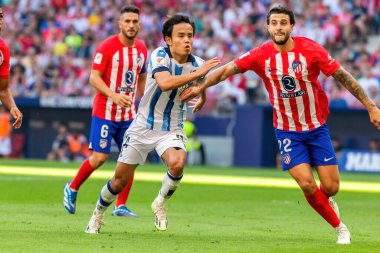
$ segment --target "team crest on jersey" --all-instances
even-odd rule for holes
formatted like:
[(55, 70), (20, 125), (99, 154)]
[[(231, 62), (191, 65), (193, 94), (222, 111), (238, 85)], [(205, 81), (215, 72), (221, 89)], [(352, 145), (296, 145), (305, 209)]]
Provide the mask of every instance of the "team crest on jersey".
[(4, 60), (4, 57), (2, 52), (0, 50), (0, 64), (1, 66)]
[(137, 58), (137, 64), (139, 64), (142, 59), (141, 55), (140, 57), (139, 55)]
[(107, 147), (107, 143), (108, 143), (107, 139), (100, 139), (100, 140), (99, 144), (100, 148), (105, 149)]
[(288, 165), (290, 164), (291, 160), (291, 158), (289, 154), (287, 153), (285, 154), (284, 154), (282, 158), (284, 163)]
[(94, 61), (95, 64), (100, 64), (102, 61), (103, 54), (99, 53), (98, 52), (95, 56)]
[(292, 68), (295, 73), (300, 74), (302, 73), (302, 65), (300, 61), (294, 61), (292, 64)]

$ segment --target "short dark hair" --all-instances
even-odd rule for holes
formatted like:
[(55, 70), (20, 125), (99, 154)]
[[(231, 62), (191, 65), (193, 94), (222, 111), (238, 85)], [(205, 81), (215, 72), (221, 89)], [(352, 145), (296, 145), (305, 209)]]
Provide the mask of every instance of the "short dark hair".
[(120, 13), (121, 15), (125, 13), (131, 13), (129, 12), (135, 13), (139, 15), (140, 15), (140, 11), (136, 6), (132, 5), (128, 5), (122, 8)]
[(290, 23), (293, 25), (295, 24), (295, 19), (293, 11), (285, 7), (281, 6), (278, 6), (271, 8), (267, 15), (267, 25), (269, 25), (270, 17), (273, 14), (285, 14), (289, 16)]
[(162, 32), (164, 38), (164, 40), (166, 36), (171, 37), (172, 35), (173, 30), (173, 26), (180, 23), (187, 23), (191, 25), (193, 29), (193, 35), (195, 32), (195, 24), (193, 21), (192, 22), (188, 16), (180, 15), (181, 14), (176, 14), (172, 16), (164, 22)]

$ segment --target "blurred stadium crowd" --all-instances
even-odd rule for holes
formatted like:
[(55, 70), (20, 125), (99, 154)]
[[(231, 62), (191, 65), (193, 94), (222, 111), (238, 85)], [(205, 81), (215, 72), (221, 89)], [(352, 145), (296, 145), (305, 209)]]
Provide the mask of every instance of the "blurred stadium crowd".
[[(145, 42), (150, 52), (156, 47), (163, 44), (161, 29), (163, 20), (169, 15), (179, 12), (190, 15), (196, 23), (196, 34), (194, 44), (194, 53), (206, 59), (216, 56), (227, 62), (267, 40), (266, 23), (266, 12), (274, 3), (288, 6), (296, 12), (296, 24), (292, 35), (309, 37), (324, 45), (337, 60), (356, 77), (371, 97), (380, 105), (380, 43), (371, 43), (369, 38), (380, 39), (380, 5), (378, 0), (307, 0), (303, 1), (289, 0), (280, 1), (260, 0), (242, 0), (238, 1), (222, 0), (144, 0), (128, 1), (120, 0), (106, 1), (84, 0), (0, 0), (5, 14), (2, 38), (11, 46), (11, 88), (15, 97), (27, 97), (32, 98), (62, 96), (92, 96), (94, 92), (88, 81), (92, 55), (100, 42), (110, 35), (118, 32), (117, 23), (120, 8), (127, 4), (134, 4), (140, 8), (142, 26), (138, 37)], [(225, 81), (224, 85), (215, 86), (208, 90), (209, 99), (203, 113), (228, 113), (232, 111), (235, 104), (256, 103), (268, 103), (262, 82), (253, 72), (243, 75), (237, 75)], [(360, 104), (343, 88), (332, 80), (321, 77), (321, 81), (330, 97), (331, 107), (340, 108), (361, 108)]]

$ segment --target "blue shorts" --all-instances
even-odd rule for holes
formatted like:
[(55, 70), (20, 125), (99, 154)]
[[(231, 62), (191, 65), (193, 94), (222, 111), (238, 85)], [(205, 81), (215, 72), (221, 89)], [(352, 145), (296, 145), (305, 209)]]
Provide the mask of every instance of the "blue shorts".
[(92, 123), (90, 137), (89, 142), (90, 140), (89, 148), (92, 150), (97, 152), (109, 154), (111, 149), (111, 143), (113, 137), (120, 151), (123, 142), (124, 134), (129, 127), (132, 121), (116, 122), (99, 118), (93, 115), (92, 119)]
[(315, 166), (336, 165), (338, 164), (332, 144), (329, 131), (327, 125), (325, 124), (313, 130), (299, 132), (291, 131), (286, 131), (275, 129), (275, 133), (278, 143), (280, 151), (283, 170), (288, 170), (297, 165), (304, 163), (309, 164), (313, 167)]

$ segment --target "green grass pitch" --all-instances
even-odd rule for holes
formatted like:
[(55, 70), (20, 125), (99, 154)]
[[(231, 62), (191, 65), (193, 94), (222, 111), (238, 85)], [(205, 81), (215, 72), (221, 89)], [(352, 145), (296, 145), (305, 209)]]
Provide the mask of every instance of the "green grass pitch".
[[(168, 209), (169, 229), (164, 232), (155, 231), (150, 206), (160, 187), (160, 182), (136, 180), (127, 205), (140, 216), (136, 219), (111, 216), (111, 210), (107, 211), (105, 218), (106, 223), (99, 235), (87, 235), (84, 231), (96, 203), (101, 188), (108, 179), (92, 177), (82, 187), (78, 195), (76, 215), (67, 215), (62, 203), (64, 184), (73, 176), (48, 176), (18, 175), (14, 173), (4, 173), (0, 172), (0, 253), (24, 252), (30, 253), (39, 252), (88, 253), (107, 252), (273, 252), (380, 252), (380, 192), (358, 192), (347, 190), (341, 191), (336, 198), (340, 208), (342, 219), (349, 227), (352, 237), (352, 245), (337, 245), (335, 232), (307, 203), (299, 189), (287, 188), (229, 185), (216, 185), (212, 182), (203, 184), (187, 183), (185, 174), (184, 180), (169, 202)], [(226, 175), (230, 177), (243, 177), (290, 178), (289, 174), (277, 170), (261, 169), (187, 167), (185, 173), (197, 175)], [(72, 163), (55, 163), (42, 161), (14, 160), (0, 160), (0, 167), (30, 166), (38, 168), (64, 169), (70, 171), (77, 168), (80, 164)], [(342, 183), (354, 181), (380, 183), (380, 174), (347, 174), (341, 174)], [(165, 173), (164, 165), (148, 165), (138, 167), (138, 172), (156, 172)], [(99, 170), (112, 172), (115, 163), (109, 162)]]

